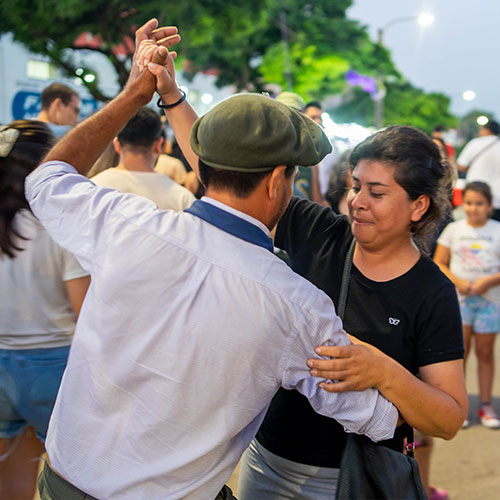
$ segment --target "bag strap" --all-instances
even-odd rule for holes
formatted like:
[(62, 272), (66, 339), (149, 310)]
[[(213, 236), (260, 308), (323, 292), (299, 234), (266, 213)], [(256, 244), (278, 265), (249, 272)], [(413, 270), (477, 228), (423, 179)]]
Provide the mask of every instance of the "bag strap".
[[(338, 316), (343, 320), (347, 302), (347, 295), (349, 287), (353, 256), (356, 242), (355, 238), (353, 238), (346, 255), (342, 276), (341, 288), (340, 289), (338, 305), (336, 311)], [(415, 446), (413, 429), (409, 426), (409, 430), (405, 436), (407, 441), (405, 448), (407, 455), (412, 458), (414, 457), (414, 450)]]
[(478, 152), (469, 163), (470, 164), (466, 167), (469, 168), (470, 168), (474, 162), (488, 150), (495, 145), (499, 143), (499, 139), (497, 138), (498, 139), (492, 141), (485, 147)]
[(353, 238), (346, 255), (343, 271), (339, 299), (337, 308), (336, 312), (342, 320), (345, 312), (347, 298), (347, 294), (349, 286), (350, 276), (352, 265), (353, 254), (354, 252), (356, 240)]

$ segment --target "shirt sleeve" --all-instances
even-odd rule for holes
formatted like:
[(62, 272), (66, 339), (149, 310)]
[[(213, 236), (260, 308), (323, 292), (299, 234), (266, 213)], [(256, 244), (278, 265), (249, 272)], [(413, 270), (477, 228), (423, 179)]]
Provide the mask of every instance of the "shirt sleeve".
[(453, 233), (454, 223), (450, 223), (445, 227), (443, 231), (440, 235), (437, 241), (438, 244), (442, 246), (447, 248), (451, 248)]
[(63, 281), (68, 281), (90, 275), (89, 272), (84, 269), (78, 262), (74, 255), (67, 251), (61, 248), (63, 255), (63, 273), (62, 277)]
[(96, 186), (92, 181), (81, 175), (69, 164), (62, 162), (49, 162), (40, 166), (27, 177), (25, 187), (27, 200), (33, 212), (57, 244), (76, 256), (81, 265), (92, 274), (99, 267), (106, 255), (107, 246), (117, 239), (121, 227), (134, 222), (137, 218), (158, 210), (156, 205), (148, 199), (107, 188)]
[(466, 167), (468, 167), (472, 159), (474, 158), (475, 152), (473, 145), (473, 143), (469, 142), (463, 149), (456, 161), (457, 165), (462, 165)]
[(419, 367), (435, 363), (460, 359), (464, 358), (464, 350), (461, 317), (457, 294), (455, 287), (448, 279), (443, 277), (447, 281), (440, 286), (436, 284), (434, 294), (429, 294), (429, 298), (420, 314), (422, 321), (419, 327), (416, 360)]
[[(337, 420), (344, 428), (346, 432), (364, 434), (374, 441), (379, 441), (389, 439), (393, 437), (398, 418), (398, 412), (394, 405), (387, 400), (375, 389), (370, 389), (363, 391), (353, 391), (342, 393), (330, 393), (318, 387), (321, 380), (310, 375), (306, 360), (314, 356), (314, 348), (318, 345), (349, 345), (350, 341), (343, 330), (341, 320), (335, 313), (334, 306), (330, 299), (322, 292), (317, 289), (317, 296), (314, 301), (315, 307), (304, 314), (304, 322), (290, 337), (282, 365), (278, 368), (282, 374), (282, 386), (286, 389), (295, 389), (308, 398), (311, 405), (317, 413)], [(300, 321), (296, 321), (295, 325), (300, 325)]]

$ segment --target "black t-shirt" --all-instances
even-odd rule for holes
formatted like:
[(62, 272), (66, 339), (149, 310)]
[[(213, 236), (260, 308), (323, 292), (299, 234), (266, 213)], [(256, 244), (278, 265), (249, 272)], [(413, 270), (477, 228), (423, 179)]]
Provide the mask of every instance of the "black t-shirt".
[[(374, 345), (416, 374), (420, 366), (462, 358), (464, 354), (460, 314), (455, 288), (429, 257), (422, 256), (413, 268), (398, 278), (385, 282), (375, 282), (363, 276), (353, 264), (344, 319), (345, 330), (360, 339)], [(327, 293), (336, 305), (338, 300), (345, 256), (353, 237), (348, 219), (307, 200), (293, 198), (278, 227), (275, 244), (288, 252), (293, 269)], [(343, 428), (334, 420), (315, 413), (306, 398), (296, 391), (280, 389), (273, 400), (257, 436), (258, 441), (272, 453), (295, 462), (324, 467), (339, 467), (345, 440)], [(407, 430), (399, 428), (394, 439), (384, 443), (392, 448), (402, 450), (403, 436)]]

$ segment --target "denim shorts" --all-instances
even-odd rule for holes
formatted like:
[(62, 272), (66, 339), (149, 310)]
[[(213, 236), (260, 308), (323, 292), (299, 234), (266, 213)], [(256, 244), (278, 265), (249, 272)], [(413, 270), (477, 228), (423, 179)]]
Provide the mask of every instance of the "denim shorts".
[(472, 326), (474, 332), (479, 334), (484, 333), (496, 333), (500, 332), (500, 303), (494, 303), (478, 295), (474, 295), (469, 297), (461, 297), (460, 304), (462, 319), (462, 321), (465, 325)]
[(20, 350), (0, 349), (0, 438), (10, 438), (23, 433), (26, 427), (32, 426), (40, 439), (44, 442), (50, 417), (55, 401), (63, 373), (66, 366), (70, 346), (56, 348), (47, 348)]

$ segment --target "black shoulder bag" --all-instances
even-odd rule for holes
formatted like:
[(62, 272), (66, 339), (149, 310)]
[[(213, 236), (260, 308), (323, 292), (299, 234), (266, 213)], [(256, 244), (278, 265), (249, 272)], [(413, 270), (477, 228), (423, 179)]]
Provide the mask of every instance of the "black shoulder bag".
[[(346, 446), (344, 450), (341, 463), (336, 495), (336, 500), (366, 500), (370, 499), (405, 500), (426, 500), (427, 498), (421, 481), (417, 462), (413, 457), (412, 445), (407, 446), (407, 454), (400, 453), (385, 446), (375, 443), (365, 436), (354, 434), (347, 434)], [(345, 311), (355, 240), (353, 240), (347, 254), (344, 266), (337, 313), (342, 319)]]

